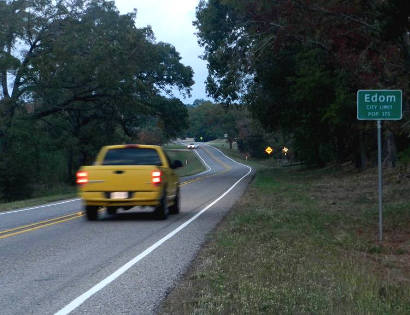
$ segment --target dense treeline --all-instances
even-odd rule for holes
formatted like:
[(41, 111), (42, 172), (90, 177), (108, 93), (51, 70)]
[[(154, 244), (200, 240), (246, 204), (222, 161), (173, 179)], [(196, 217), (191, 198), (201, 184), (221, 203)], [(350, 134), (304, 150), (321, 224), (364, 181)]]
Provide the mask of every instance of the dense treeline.
[(407, 92), (409, 85), (410, 63), (409, 15), (410, 4), (408, 0), (371, 1), (319, 0), (308, 1), (300, 0), (262, 0), (258, 1), (236, 0), (202, 0), (197, 8), (197, 26), (200, 43), (205, 49), (204, 57), (208, 62), (207, 90), (217, 101), (229, 105), (237, 102), (248, 104), (253, 117), (259, 120), (267, 130), (280, 132), (292, 136), (299, 158), (312, 163), (323, 164), (329, 161), (339, 161), (354, 160), (358, 167), (365, 167), (376, 146), (375, 122), (356, 121), (356, 93), (358, 89), (402, 89), (404, 93), (403, 109), (404, 116), (402, 121), (384, 122), (384, 129), (386, 137), (385, 150), (390, 161), (394, 162), (396, 150), (410, 154), (410, 123)]
[(196, 141), (210, 141), (219, 138), (223, 138), (226, 133), (235, 134), (235, 130), (229, 130), (228, 124), (233, 123), (232, 116), (225, 111), (223, 107), (210, 101), (202, 100), (195, 100), (193, 106), (188, 106), (189, 123), (189, 127), (186, 132), (187, 137), (194, 137)]
[(150, 28), (135, 28), (136, 13), (120, 15), (113, 2), (98, 0), (85, 1), (19, 0), (0, 1), (0, 199), (9, 200), (28, 197), (34, 189), (51, 187), (60, 182), (70, 183), (78, 166), (90, 163), (101, 145), (135, 141), (142, 142), (161, 143), (175, 136), (187, 127), (187, 109), (179, 99), (169, 97), (171, 88), (176, 88), (189, 95), (192, 84), (192, 69), (181, 64), (179, 54), (172, 45), (156, 41)]

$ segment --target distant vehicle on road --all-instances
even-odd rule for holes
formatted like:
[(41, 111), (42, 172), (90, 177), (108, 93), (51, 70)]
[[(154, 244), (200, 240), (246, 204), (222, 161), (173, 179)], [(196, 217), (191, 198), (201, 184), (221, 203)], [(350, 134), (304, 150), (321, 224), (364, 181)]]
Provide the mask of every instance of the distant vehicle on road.
[(109, 214), (115, 214), (118, 208), (129, 209), (136, 206), (150, 206), (155, 207), (154, 213), (158, 219), (166, 219), (169, 213), (174, 214), (179, 213), (179, 177), (173, 170), (182, 166), (182, 161), (176, 160), (172, 163), (160, 146), (130, 144), (132, 145), (122, 145), (106, 146), (101, 149), (93, 166), (83, 166), (77, 173), (77, 181), (80, 196), (85, 204), (85, 212), (87, 220), (94, 220), (98, 219), (99, 208), (105, 207)]
[(191, 143), (187, 145), (187, 148), (190, 149), (197, 149), (198, 147), (198, 145), (194, 143)]

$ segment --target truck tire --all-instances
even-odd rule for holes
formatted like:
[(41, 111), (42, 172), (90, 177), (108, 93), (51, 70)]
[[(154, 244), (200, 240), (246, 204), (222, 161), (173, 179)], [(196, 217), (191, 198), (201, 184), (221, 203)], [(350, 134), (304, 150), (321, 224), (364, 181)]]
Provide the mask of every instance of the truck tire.
[(86, 206), (85, 209), (85, 213), (87, 220), (92, 221), (97, 220), (98, 218), (98, 211), (99, 207), (97, 206)]
[(178, 214), (180, 211), (180, 193), (179, 188), (178, 186), (176, 193), (176, 195), (174, 199), (174, 203), (173, 205), (169, 207), (169, 213), (172, 214)]
[(118, 208), (116, 207), (108, 207), (106, 208), (107, 214), (111, 215), (115, 215), (117, 212)]
[(167, 219), (169, 212), (169, 211), (166, 194), (164, 192), (164, 194), (160, 200), (160, 203), (156, 208), (154, 212), (155, 217), (159, 220), (163, 220)]

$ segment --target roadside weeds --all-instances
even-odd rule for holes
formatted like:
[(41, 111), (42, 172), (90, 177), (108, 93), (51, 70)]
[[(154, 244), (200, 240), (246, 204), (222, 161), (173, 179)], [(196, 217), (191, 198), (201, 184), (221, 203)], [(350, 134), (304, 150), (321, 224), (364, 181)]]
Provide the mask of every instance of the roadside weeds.
[(72, 189), (73, 192), (62, 194), (58, 194), (29, 199), (16, 201), (12, 202), (2, 203), (0, 203), (0, 212), (8, 211), (11, 210), (16, 209), (33, 207), (49, 203), (61, 201), (69, 199), (76, 198), (77, 197), (77, 193), (75, 192), (75, 188)]
[(375, 169), (360, 173), (352, 169), (327, 169), (313, 170), (270, 168), (261, 168), (245, 194), (213, 234), (180, 284), (170, 294), (159, 310), (159, 314), (213, 314), (227, 313), (244, 314), (267, 313), (335, 313), (410, 314), (410, 213), (409, 182), (397, 182), (394, 171), (387, 170), (385, 175), (384, 242), (377, 243), (377, 174)]

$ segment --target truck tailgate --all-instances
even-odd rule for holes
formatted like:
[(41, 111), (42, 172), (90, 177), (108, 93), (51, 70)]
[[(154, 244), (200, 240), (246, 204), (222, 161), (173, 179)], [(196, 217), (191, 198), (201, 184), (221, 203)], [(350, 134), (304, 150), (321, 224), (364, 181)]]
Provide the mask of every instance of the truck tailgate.
[(155, 191), (159, 189), (152, 184), (152, 172), (155, 170), (160, 170), (160, 167), (146, 165), (148, 166), (112, 165), (106, 165), (104, 166), (94, 166), (84, 167), (84, 171), (88, 172), (88, 176), (89, 182), (82, 187), (83, 191), (139, 191), (141, 192), (146, 191)]

